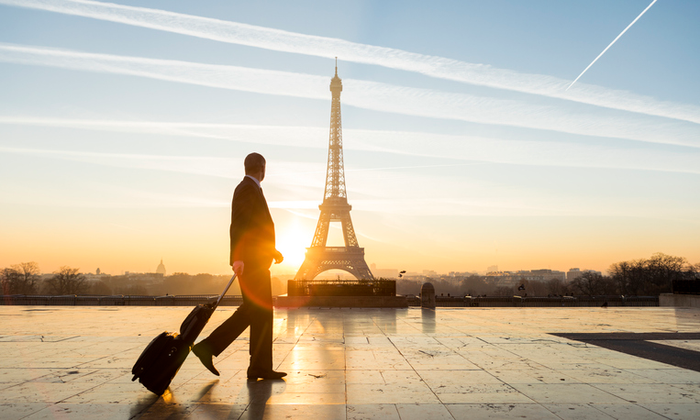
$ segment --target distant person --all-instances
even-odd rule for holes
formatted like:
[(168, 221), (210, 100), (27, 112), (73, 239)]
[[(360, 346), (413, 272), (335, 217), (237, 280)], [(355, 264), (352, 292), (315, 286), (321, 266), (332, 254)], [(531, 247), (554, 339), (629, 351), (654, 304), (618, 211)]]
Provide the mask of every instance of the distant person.
[(248, 379), (279, 379), (287, 375), (283, 372), (273, 371), (272, 340), (273, 308), (272, 304), (270, 268), (273, 260), (277, 263), (282, 262), (283, 256), (275, 247), (275, 238), (274, 225), (260, 184), (265, 176), (265, 158), (257, 153), (251, 153), (245, 159), (244, 163), (246, 175), (236, 188), (232, 199), (232, 213), (230, 229), (230, 263), (239, 280), (244, 303), (208, 337), (193, 347), (193, 352), (212, 373), (219, 376), (218, 370), (214, 367), (212, 358), (225, 350), (246, 328), (250, 325), (250, 341), (249, 345), (250, 363), (247, 372)]

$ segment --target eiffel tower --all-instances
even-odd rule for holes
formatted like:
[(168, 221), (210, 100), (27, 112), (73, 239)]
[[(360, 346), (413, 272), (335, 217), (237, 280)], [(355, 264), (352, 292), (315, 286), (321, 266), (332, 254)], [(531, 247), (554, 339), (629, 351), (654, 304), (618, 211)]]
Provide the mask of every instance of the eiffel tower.
[[(374, 278), (364, 258), (364, 247), (360, 249), (350, 216), (351, 205), (348, 204), (344, 172), (340, 101), (340, 94), (342, 90), (342, 83), (337, 73), (337, 59), (336, 57), (335, 75), (331, 80), (330, 89), (332, 96), (330, 129), (328, 159), (326, 181), (323, 203), (319, 207), (321, 212), (311, 246), (307, 250), (304, 262), (295, 276), (295, 280), (313, 280), (316, 276), (325, 271), (335, 269), (343, 270), (350, 273), (358, 280), (370, 280)], [(330, 222), (341, 222), (345, 247), (326, 247)]]

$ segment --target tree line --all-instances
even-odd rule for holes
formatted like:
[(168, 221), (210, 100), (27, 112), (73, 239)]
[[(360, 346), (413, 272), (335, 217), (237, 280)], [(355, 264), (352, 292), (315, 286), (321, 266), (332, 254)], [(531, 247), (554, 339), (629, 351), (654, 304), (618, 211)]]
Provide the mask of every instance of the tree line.
[[(700, 280), (700, 263), (690, 264), (686, 258), (667, 255), (662, 253), (656, 253), (649, 258), (613, 263), (608, 270), (608, 275), (603, 275), (593, 272), (583, 272), (580, 277), (568, 283), (558, 279), (546, 281), (535, 281), (522, 279), (512, 286), (498, 286), (487, 276), (474, 275), (455, 280), (443, 278), (425, 280), (432, 283), (438, 295), (463, 296), (507, 296), (522, 295), (533, 296), (596, 295), (656, 296), (662, 293), (672, 293), (672, 281), (677, 280)], [(419, 295), (422, 281), (399, 279), (397, 283), (397, 293)]]
[[(0, 271), (1, 291), (4, 295), (121, 295), (150, 295), (155, 296), (168, 295), (210, 295), (219, 294), (230, 278), (229, 274), (225, 275), (175, 273), (152, 281), (145, 281), (137, 276), (114, 276), (104, 275), (93, 281), (87, 279), (85, 275), (79, 272), (79, 268), (65, 266), (61, 268), (42, 280), (39, 267), (36, 262), (25, 262), (4, 268)], [(273, 294), (281, 294), (286, 293), (286, 284), (274, 277), (272, 283)], [(240, 286), (236, 281), (229, 290), (227, 294), (240, 295)]]
[(39, 266), (36, 262), (24, 262), (3, 269), (0, 273), (0, 277), (2, 284), (2, 293), (6, 295), (16, 294), (33, 295), (41, 292), (51, 295), (76, 294), (81, 294), (87, 291), (88, 287), (84, 276), (79, 273), (79, 269), (65, 266), (54, 272), (53, 276), (41, 282)]

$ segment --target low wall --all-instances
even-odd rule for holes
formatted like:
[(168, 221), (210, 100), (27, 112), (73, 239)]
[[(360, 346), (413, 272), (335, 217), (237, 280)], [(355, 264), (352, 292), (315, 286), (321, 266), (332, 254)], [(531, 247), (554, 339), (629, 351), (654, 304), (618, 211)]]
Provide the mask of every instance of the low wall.
[[(598, 307), (602, 306), (619, 307), (659, 306), (659, 296), (621, 296), (610, 296), (544, 297), (522, 297), (518, 296), (506, 297), (458, 297), (436, 296), (436, 307)], [(197, 295), (135, 296), (77, 296), (73, 295), (63, 296), (50, 296), (0, 295), (0, 305), (92, 306), (193, 306), (213, 301), (217, 296)], [(405, 308), (411, 306), (421, 306), (420, 296), (393, 296), (281, 296), (273, 298), (275, 307), (321, 307), (382, 308)], [(662, 296), (669, 296), (661, 306), (700, 307), (700, 298), (696, 295), (667, 294)], [(243, 302), (242, 296), (228, 295), (221, 301), (221, 306), (240, 306)]]
[[(461, 297), (455, 296), (450, 297), (444, 296), (436, 296), (436, 307), (443, 307), (602, 307), (628, 307), (659, 306), (659, 299), (655, 296), (638, 296), (604, 295), (602, 296), (586, 296), (536, 297), (506, 296)], [(421, 306), (421, 298), (416, 296), (408, 296), (408, 306)]]
[(659, 297), (659, 306), (666, 307), (691, 307), (700, 308), (700, 295), (664, 293), (663, 293)]
[[(86, 296), (76, 295), (54, 296), (30, 295), (5, 295), (0, 297), (0, 305), (31, 305), (54, 306), (193, 306), (210, 302), (217, 298), (217, 296), (195, 295), (138, 296), (126, 296), (122, 295), (110, 296)], [(242, 296), (228, 295), (222, 299), (220, 306), (240, 306), (243, 301)]]

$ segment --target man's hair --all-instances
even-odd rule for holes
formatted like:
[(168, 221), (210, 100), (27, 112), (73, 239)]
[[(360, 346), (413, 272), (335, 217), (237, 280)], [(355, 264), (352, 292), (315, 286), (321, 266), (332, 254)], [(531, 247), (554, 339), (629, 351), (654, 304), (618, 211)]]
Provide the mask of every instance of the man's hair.
[(263, 156), (258, 153), (254, 152), (251, 153), (245, 158), (244, 163), (245, 171), (246, 175), (250, 175), (258, 173), (265, 165), (266, 162)]

